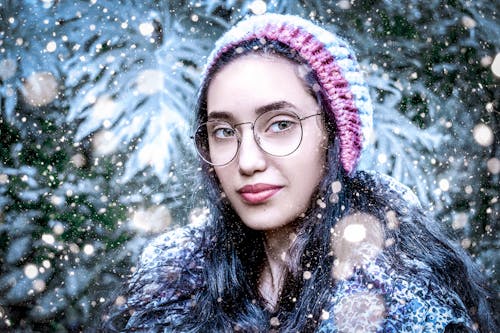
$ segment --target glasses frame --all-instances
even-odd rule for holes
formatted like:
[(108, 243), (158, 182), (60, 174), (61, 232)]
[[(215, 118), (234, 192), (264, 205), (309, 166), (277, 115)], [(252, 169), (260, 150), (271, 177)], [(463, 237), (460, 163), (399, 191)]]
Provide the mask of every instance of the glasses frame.
[[(284, 155), (276, 155), (268, 152), (261, 146), (260, 139), (255, 132), (255, 123), (263, 116), (268, 112), (266, 112), (260, 115), (252, 122), (246, 122), (238, 123), (233, 125), (226, 121), (222, 121), (230, 125), (231, 128), (235, 131), (237, 139), (237, 148), (234, 155), (228, 162), (221, 164), (215, 164), (209, 161), (203, 156), (198, 147), (196, 138), (196, 134), (200, 129), (202, 127), (211, 122), (217, 121), (215, 120), (211, 120), (204, 122), (197, 127), (194, 133), (190, 138), (193, 139), (196, 151), (199, 156), (202, 160), (210, 165), (215, 166), (224, 166), (229, 164), (235, 159), (239, 152), (242, 140), (239, 131), (235, 129), (238, 126), (249, 124), (251, 125), (253, 136), (256, 143), (260, 150), (269, 155), (277, 157), (285, 157), (290, 155), (294, 153), (300, 146), (302, 142), (303, 138), (303, 128), (302, 121), (323, 114), (320, 112), (302, 117), (301, 117), (292, 111), (286, 111), (289, 113), (294, 115), (298, 120), (300, 125), (301, 134), (300, 135), (300, 140), (295, 149), (288, 153)], [(208, 145), (208, 141), (206, 144)]]

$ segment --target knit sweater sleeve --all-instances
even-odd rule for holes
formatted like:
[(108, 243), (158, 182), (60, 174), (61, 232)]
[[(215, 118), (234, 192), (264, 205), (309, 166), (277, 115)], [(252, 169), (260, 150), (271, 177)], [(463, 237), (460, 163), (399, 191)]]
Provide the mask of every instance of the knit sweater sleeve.
[(131, 278), (129, 288), (130, 292), (127, 302), (128, 307), (133, 311), (126, 328), (136, 331), (148, 332), (152, 328), (172, 326), (178, 318), (188, 312), (192, 302), (192, 295), (203, 285), (202, 276), (203, 259), (201, 253), (202, 225), (190, 225), (170, 231), (161, 235), (150, 242), (143, 251), (137, 269)]
[(463, 303), (453, 291), (444, 289), (433, 281), (426, 280), (418, 276), (408, 277), (397, 276), (377, 261), (364, 269), (356, 271), (348, 280), (339, 281), (333, 294), (329, 308), (323, 317), (327, 318), (318, 326), (318, 333), (351, 331), (360, 332), (428, 332), (432, 333), (453, 332), (477, 332), (471, 320)]

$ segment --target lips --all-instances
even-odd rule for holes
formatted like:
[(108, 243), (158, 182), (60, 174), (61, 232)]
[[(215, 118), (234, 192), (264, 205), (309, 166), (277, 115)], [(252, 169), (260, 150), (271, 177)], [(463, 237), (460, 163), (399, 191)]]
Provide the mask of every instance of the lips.
[(237, 191), (246, 202), (252, 204), (257, 204), (262, 203), (266, 201), (282, 189), (282, 186), (277, 185), (265, 184), (255, 184), (251, 185), (246, 185)]

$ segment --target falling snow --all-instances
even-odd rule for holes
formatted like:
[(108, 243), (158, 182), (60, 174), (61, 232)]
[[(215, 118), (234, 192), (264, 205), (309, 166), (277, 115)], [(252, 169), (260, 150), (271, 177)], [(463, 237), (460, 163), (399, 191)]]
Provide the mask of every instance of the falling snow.
[[(0, 148), (0, 254), (2, 269), (0, 276), (0, 331), (50, 331), (67, 332), (89, 328), (99, 322), (107, 303), (124, 304), (126, 299), (113, 293), (135, 268), (138, 254), (150, 237), (174, 226), (203, 221), (210, 213), (200, 198), (204, 184), (197, 183), (198, 166), (190, 138), (193, 104), (204, 61), (217, 36), (245, 15), (261, 15), (267, 12), (293, 13), (316, 20), (352, 42), (371, 88), (375, 111), (375, 127), (361, 167), (389, 173), (411, 187), (431, 214), (435, 214), (485, 271), (487, 276), (498, 286), (498, 239), (500, 166), (498, 120), (500, 67), (498, 11), (494, 1), (457, 1), (443, 6), (442, 1), (375, 2), (369, 7), (358, 1), (187, 1), (131, 1), (93, 0), (89, 1), (19, 0), (0, 3), (0, 130), (2, 141)], [(339, 222), (332, 232), (333, 279), (344, 279), (396, 240), (385, 238), (376, 217), (356, 214)], [(370, 302), (374, 327), (383, 318), (384, 304), (375, 294), (358, 295), (359, 312)], [(343, 314), (343, 301), (334, 312), (321, 311), (321, 321), (333, 317), (351, 330), (357, 324)], [(343, 190), (339, 181), (331, 183), (329, 197), (315, 201), (320, 208), (337, 203)], [(389, 230), (401, 226), (394, 212), (386, 212)], [(269, 326), (279, 328), (279, 319), (273, 316)], [(311, 280), (311, 271), (303, 271), (303, 280)], [(358, 327), (363, 332), (371, 327)]]

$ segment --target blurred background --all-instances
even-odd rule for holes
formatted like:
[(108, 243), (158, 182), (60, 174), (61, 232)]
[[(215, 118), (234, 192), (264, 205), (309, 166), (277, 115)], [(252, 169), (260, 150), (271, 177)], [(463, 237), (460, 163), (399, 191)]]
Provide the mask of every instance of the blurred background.
[(498, 294), (499, 240), (498, 236), (500, 165), (499, 136), (500, 29), (498, 1), (435, 0), (394, 2), (385, 0), (265, 1), (228, 0), (224, 1), (100, 0), (0, 0), (0, 332), (92, 332), (104, 314), (104, 304), (125, 301), (116, 291), (129, 276), (146, 241), (163, 230), (188, 223), (207, 213), (197, 195), (197, 161), (190, 139), (193, 103), (203, 64), (217, 36), (245, 16), (271, 12), (296, 14), (315, 21), (352, 43), (370, 86), (375, 108), (375, 136), (361, 167), (387, 172), (413, 189), (429, 212), (437, 217), (460, 245), (469, 251), (488, 277)]

